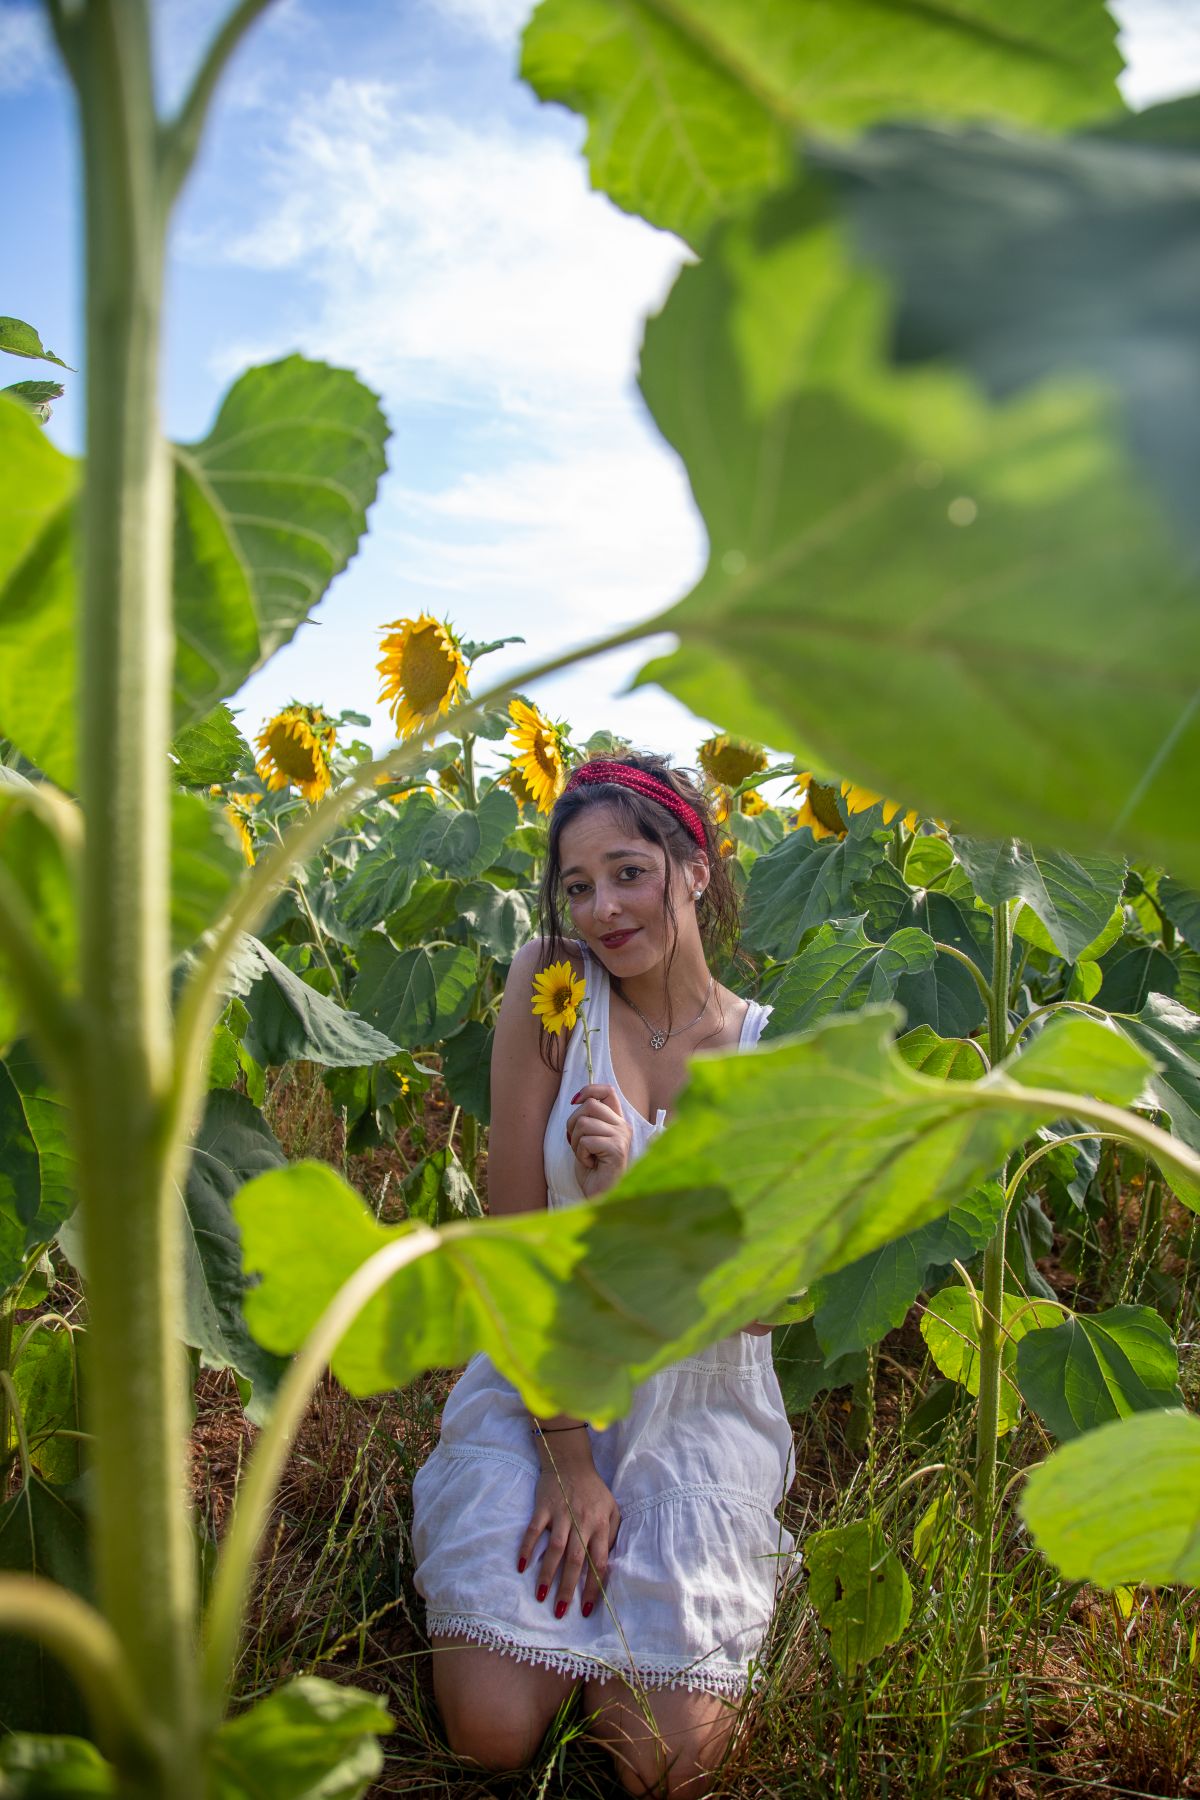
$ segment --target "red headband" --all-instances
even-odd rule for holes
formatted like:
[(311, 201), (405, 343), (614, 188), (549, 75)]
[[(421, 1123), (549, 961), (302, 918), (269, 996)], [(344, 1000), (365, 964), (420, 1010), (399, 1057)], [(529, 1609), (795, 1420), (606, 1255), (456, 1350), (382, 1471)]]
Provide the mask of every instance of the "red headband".
[(571, 776), (564, 789), (564, 793), (581, 786), (602, 783), (609, 783), (626, 787), (666, 807), (684, 826), (702, 849), (707, 852), (707, 842), (703, 822), (697, 810), (684, 800), (660, 777), (632, 766), (612, 760), (596, 758), (580, 765)]

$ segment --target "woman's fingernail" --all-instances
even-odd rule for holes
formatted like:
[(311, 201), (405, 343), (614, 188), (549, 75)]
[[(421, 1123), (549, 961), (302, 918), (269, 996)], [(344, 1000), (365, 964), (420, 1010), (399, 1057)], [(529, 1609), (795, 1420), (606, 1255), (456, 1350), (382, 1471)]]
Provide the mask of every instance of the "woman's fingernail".
[(539, 1603), (544, 1601), (548, 1592), (548, 1585), (542, 1585), (538, 1587), (536, 1597)]
[(556, 1605), (555, 1610), (555, 1617), (560, 1620), (565, 1614), (567, 1610), (567, 1603), (563, 1601), (559, 1601)]
[(518, 1573), (522, 1573), (525, 1571), (527, 1564), (527, 1559), (523, 1557), (519, 1559), (517, 1567), (518, 1569)]
[(584, 1617), (590, 1616), (593, 1610), (593, 1602), (587, 1602), (582, 1605), (582, 1613)]
[(580, 1099), (580, 1091), (573, 1095), (571, 1099), (571, 1103), (573, 1104), (577, 1103)]

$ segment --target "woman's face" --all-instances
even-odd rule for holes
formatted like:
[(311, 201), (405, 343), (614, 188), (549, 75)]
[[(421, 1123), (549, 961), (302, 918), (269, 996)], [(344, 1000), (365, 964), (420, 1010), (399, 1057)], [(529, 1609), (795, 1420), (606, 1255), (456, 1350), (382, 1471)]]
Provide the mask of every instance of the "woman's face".
[(682, 936), (689, 916), (694, 917), (693, 889), (704, 884), (704, 860), (700, 859), (692, 873), (669, 860), (663, 850), (623, 825), (611, 807), (595, 804), (583, 810), (563, 830), (559, 839), (561, 883), (576, 933), (610, 970), (619, 976), (632, 977), (652, 969), (666, 957), (674, 934), (664, 913), (664, 881), (670, 880), (677, 928)]

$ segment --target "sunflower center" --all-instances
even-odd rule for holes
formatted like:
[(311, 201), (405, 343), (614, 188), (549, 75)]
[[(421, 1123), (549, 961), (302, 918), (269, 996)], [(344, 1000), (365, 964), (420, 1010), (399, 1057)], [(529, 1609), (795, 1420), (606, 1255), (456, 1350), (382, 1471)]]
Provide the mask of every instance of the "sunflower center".
[(560, 762), (553, 733), (538, 730), (532, 746), (534, 758), (540, 771), (548, 778), (552, 780), (559, 774)]
[(553, 1006), (556, 1014), (564, 1013), (573, 1006), (573, 999), (572, 990), (570, 984), (564, 984), (555, 990), (553, 994)]
[(307, 733), (301, 738), (281, 726), (271, 731), (269, 741), (270, 753), (277, 768), (293, 782), (313, 782), (317, 777), (321, 765), (315, 740)]
[(415, 711), (427, 713), (438, 710), (456, 673), (456, 659), (441, 641), (436, 628), (429, 627), (410, 636), (401, 653), (401, 683), (410, 705)]
[(837, 792), (834, 787), (810, 782), (807, 796), (809, 805), (814, 815), (826, 830), (841, 835), (845, 833), (846, 828), (837, 805)]

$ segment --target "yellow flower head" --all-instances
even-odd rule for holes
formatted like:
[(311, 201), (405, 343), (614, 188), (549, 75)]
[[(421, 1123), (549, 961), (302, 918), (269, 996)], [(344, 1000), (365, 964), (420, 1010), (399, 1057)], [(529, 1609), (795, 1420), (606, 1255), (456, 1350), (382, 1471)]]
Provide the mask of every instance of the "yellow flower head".
[(734, 840), (728, 837), (724, 837), (720, 841), (718, 846), (719, 854), (723, 859), (734, 854), (736, 847)]
[(256, 762), (258, 775), (268, 789), (274, 790), (295, 786), (308, 801), (317, 802), (331, 785), (330, 754), (337, 730), (320, 709), (293, 703), (269, 720), (255, 740), (261, 753)]
[(467, 682), (467, 667), (457, 638), (445, 623), (425, 614), (416, 619), (400, 619), (383, 628), (382, 657), (376, 667), (381, 675), (380, 702), (387, 702), (398, 736), (402, 739), (414, 733), (439, 713), (445, 714)]
[(768, 765), (767, 755), (762, 747), (747, 740), (719, 733), (706, 741), (698, 750), (698, 759), (703, 769), (716, 781), (730, 787), (736, 786), (752, 774), (765, 769)]
[(767, 802), (757, 790), (751, 789), (740, 795), (739, 805), (742, 813), (748, 816), (754, 816), (767, 811)]
[(514, 747), (513, 767), (520, 772), (540, 813), (548, 813), (564, 787), (565, 769), (563, 750), (564, 728), (549, 721), (537, 709), (518, 699), (510, 701), (509, 713), (514, 723), (509, 734)]
[(528, 806), (538, 806), (534, 792), (521, 767), (515, 762), (497, 777), (498, 784), (509, 790), (522, 810)]
[(257, 794), (230, 794), (225, 809), (225, 816), (238, 836), (246, 863), (251, 866), (255, 860), (255, 848), (253, 832), (253, 808), (258, 805), (261, 797)]
[(837, 788), (815, 781), (810, 773), (803, 773), (796, 779), (796, 788), (803, 791), (803, 798), (797, 810), (796, 829), (808, 826), (816, 840), (832, 837), (845, 837), (846, 829), (837, 806)]
[(577, 1011), (583, 1000), (586, 985), (583, 977), (575, 975), (570, 963), (566, 960), (548, 965), (533, 978), (532, 1012), (540, 1018), (543, 1026), (548, 1033), (557, 1034), (565, 1027), (570, 1031), (576, 1025)]
[[(882, 820), (885, 825), (890, 825), (901, 808), (901, 803), (884, 799), (881, 795), (849, 781), (841, 783), (841, 792), (848, 810), (852, 813), (868, 811), (882, 800), (883, 804)], [(904, 824), (911, 831), (915, 831), (919, 822), (917, 811), (909, 811), (904, 814)]]

